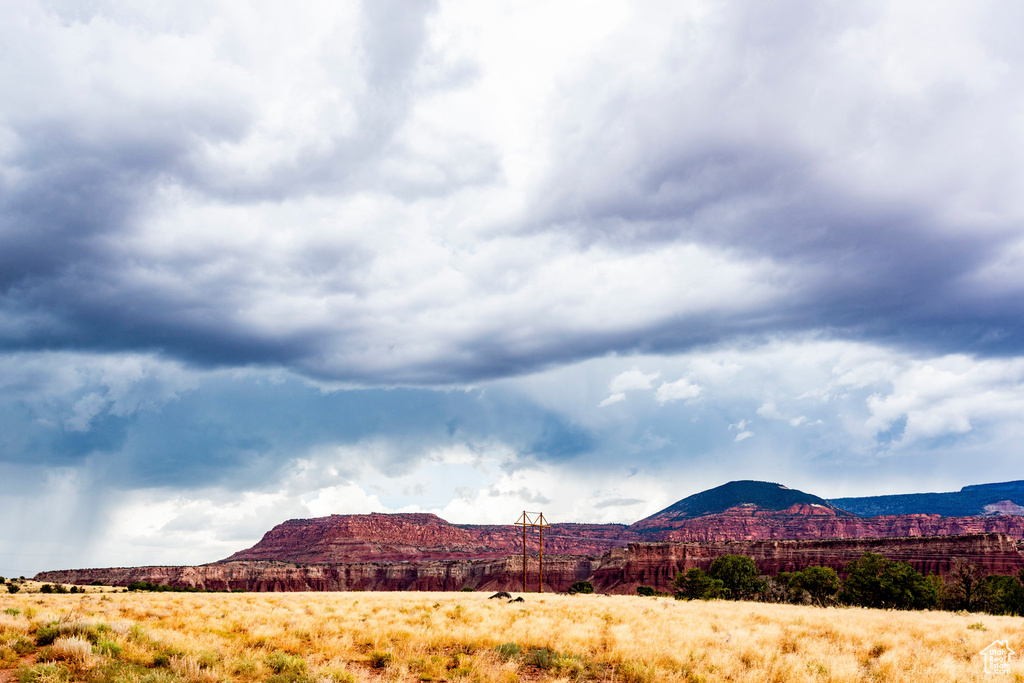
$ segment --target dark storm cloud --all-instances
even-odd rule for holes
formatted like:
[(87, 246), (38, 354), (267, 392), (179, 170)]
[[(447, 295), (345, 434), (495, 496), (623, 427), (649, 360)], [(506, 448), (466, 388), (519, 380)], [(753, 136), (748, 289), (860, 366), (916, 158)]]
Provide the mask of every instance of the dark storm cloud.
[(0, 433), (0, 463), (84, 467), (107, 486), (128, 488), (218, 486), (233, 490), (263, 487), (296, 457), (305, 457), (314, 449), (353, 445), (381, 438), (394, 444), (396, 451), (371, 464), (382, 476), (393, 477), (416, 465), (427, 447), (502, 439), (540, 458), (565, 459), (593, 447), (594, 435), (562, 416), (506, 392), (451, 392), (413, 389), (336, 391), (327, 393), (294, 379), (275, 381), (254, 377), (208, 379), (197, 389), (172, 395), (165, 389), (154, 392), (174, 397), (155, 404), (151, 399), (121, 412), (106, 405), (83, 423), (78, 417), (85, 397), (96, 397), (104, 388), (92, 385), (67, 397), (57, 406), (57, 396), (36, 397), (13, 390), (0, 404), (0, 416), (6, 428)]
[[(5, 62), (32, 66), (26, 77), (5, 74), (13, 96), (3, 112), (6, 135), (0, 170), (0, 345), (8, 350), (83, 349), (105, 352), (150, 350), (205, 366), (283, 365), (312, 376), (374, 384), (448, 384), (515, 375), (608, 353), (671, 352), (740, 337), (820, 330), (840, 338), (878, 339), (943, 351), (1012, 354), (1024, 348), (1021, 285), (975, 278), (1021, 240), (1024, 211), (1012, 189), (1021, 178), (1012, 115), (1021, 93), (1021, 49), (1006, 35), (1004, 8), (982, 7), (965, 18), (960, 43), (883, 5), (720, 5), (699, 20), (682, 14), (658, 25), (638, 12), (582, 63), (553, 81), (536, 156), (546, 161), (519, 214), (487, 220), (505, 181), (498, 143), (427, 116), (439, 82), (472, 94), (475, 72), (430, 41), (437, 4), (368, 2), (350, 16), (288, 27), (286, 15), (267, 31), (220, 41), (204, 33), (216, 17), (194, 9), (189, 20), (136, 28), (145, 20), (108, 11), (16, 15), (4, 30), (36, 40), (6, 40)], [(694, 296), (712, 302), (655, 306), (644, 317), (630, 318), (663, 286), (641, 261), (619, 265), (617, 260), (689, 245), (721, 258), (752, 273), (728, 303), (714, 299), (719, 282)], [(617, 308), (575, 322), (567, 312), (603, 308), (608, 292), (573, 291), (574, 280), (609, 263), (609, 292), (637, 287)], [(543, 281), (543, 260), (594, 259), (561, 280)], [(203, 221), (214, 244), (189, 252), (189, 229)], [(295, 205), (322, 201), (319, 232)], [(27, 79), (49, 88), (56, 105), (41, 109)], [(163, 71), (162, 38), (182, 65)], [(307, 50), (278, 51), (316, 28)], [(95, 45), (110, 45), (114, 55), (102, 63)], [(669, 271), (684, 295), (694, 284)], [(260, 232), (250, 224), (277, 211)], [(526, 258), (503, 267), (507, 253)], [(211, 206), (223, 213), (196, 217)]]
[[(791, 295), (756, 314), (645, 330), (637, 350), (679, 351), (692, 345), (694, 326), (713, 337), (762, 332), (825, 329), (844, 337), (876, 339), (944, 351), (1018, 354), (1024, 347), (1019, 284), (972, 285), (969, 278), (1021, 239), (1019, 204), (994, 212), (984, 191), (973, 197), (980, 176), (1000, 188), (1007, 170), (1020, 180), (1020, 164), (1007, 165), (1006, 145), (1020, 149), (1000, 103), (1020, 100), (1022, 51), (1005, 40), (1003, 6), (982, 9), (964, 34), (995, 35), (985, 54), (1002, 69), (1000, 87), (978, 93), (971, 82), (946, 75), (912, 84), (924, 93), (907, 96), (868, 80), (885, 76), (857, 64), (857, 33), (881, 29), (885, 12), (877, 5), (785, 5), (732, 7), (714, 12), (716, 43), (702, 45), (698, 31), (679, 31), (675, 60), (664, 73), (625, 79), (605, 89), (586, 79), (571, 119), (567, 115), (557, 163), (538, 194), (532, 230), (564, 229), (586, 243), (606, 243), (625, 249), (651, 248), (677, 241), (714, 245), (749, 259), (768, 257), (791, 270)], [(966, 218), (949, 214), (955, 202), (978, 203)], [(879, 156), (876, 172), (866, 177), (858, 159)], [(912, 48), (900, 56), (910, 63), (884, 66), (914, 69)], [(916, 29), (935, 42), (929, 25)], [(942, 185), (928, 179), (939, 168)], [(908, 187), (893, 195), (886, 186)]]
[[(369, 187), (409, 194), (443, 192), (447, 183), (475, 182), (496, 172), (491, 151), (466, 142), (425, 181), (391, 177), (381, 164), (401, 165), (406, 149), (392, 138), (406, 118), (416, 88), (410, 81), (424, 42), (424, 22), (434, 9), (434, 2), (398, 3), (376, 2), (364, 4), (361, 43), (351, 54), (325, 52), (317, 66), (325, 72), (349, 70), (364, 74), (368, 86), (351, 103), (357, 120), (354, 131), (314, 140), (282, 158), (257, 159), (255, 167), (238, 168), (203, 151), (241, 144), (258, 125), (251, 95), (242, 84), (230, 80), (234, 66), (219, 64), (212, 75), (196, 72), (193, 87), (179, 101), (116, 81), (119, 68), (132, 76), (130, 66), (113, 60), (106, 68), (88, 62), (79, 78), (115, 88), (108, 97), (87, 87), (60, 92), (60, 82), (69, 76), (59, 54), (42, 59), (29, 38), (9, 41), (4, 58), (8, 64), (34, 64), (27, 74), (14, 75), (13, 92), (28, 90), (25, 80), (36, 76), (53, 90), (57, 106), (35, 118), (23, 111), (7, 111), (6, 122), (14, 143), (0, 160), (0, 268), (0, 346), (11, 350), (30, 349), (157, 350), (201, 364), (288, 364), (317, 354), (326, 337), (345, 337), (344, 324), (331, 330), (260, 333), (225, 316), (247, 296), (241, 267), (202, 291), (149, 283), (169, 271), (176, 280), (223, 257), (216, 253), (154, 265), (124, 244), (137, 236), (139, 223), (151, 217), (161, 187), (183, 187), (201, 197), (247, 203), (300, 198), (314, 192), (341, 195)], [(119, 21), (96, 7), (88, 13), (64, 11), (57, 26), (45, 12), (14, 17), (6, 31), (37, 30), (37, 42), (60, 53), (60, 40), (79, 40), (90, 22)], [(329, 257), (331, 267), (344, 269), (367, 261), (367, 254), (355, 247)], [(324, 251), (311, 253), (301, 269), (313, 267)], [(198, 30), (203, 22), (190, 22), (187, 30)], [(124, 34), (135, 38), (130, 20)], [(101, 83), (108, 74), (114, 84)]]

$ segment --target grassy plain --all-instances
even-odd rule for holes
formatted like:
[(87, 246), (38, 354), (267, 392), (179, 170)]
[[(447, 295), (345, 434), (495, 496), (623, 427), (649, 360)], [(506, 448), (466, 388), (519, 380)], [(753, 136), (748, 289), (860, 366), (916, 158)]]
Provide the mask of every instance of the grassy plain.
[(660, 681), (841, 682), (866, 681), (1024, 681), (1024, 666), (1015, 658), (1009, 674), (986, 675), (980, 651), (994, 640), (1007, 640), (1011, 649), (1024, 654), (1024, 618), (941, 612), (906, 612), (717, 601), (706, 602), (624, 596), (527, 594), (524, 604), (489, 599), (483, 593), (355, 593), (177, 594), (116, 593), (76, 595), (0, 595), (0, 681), (138, 681), (142, 683), (210, 683), (217, 681), (300, 683), (307, 681), (497, 681), (612, 680), (634, 683)]

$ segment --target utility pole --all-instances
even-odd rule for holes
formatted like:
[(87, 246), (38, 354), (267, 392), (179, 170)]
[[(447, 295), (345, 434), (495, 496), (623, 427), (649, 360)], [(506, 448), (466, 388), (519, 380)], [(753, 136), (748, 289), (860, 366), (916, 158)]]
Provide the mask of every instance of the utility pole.
[(539, 575), (538, 592), (543, 593), (543, 531), (544, 527), (550, 526), (545, 520), (542, 512), (531, 512), (523, 511), (522, 515), (514, 524), (523, 527), (523, 592), (527, 592), (527, 556), (526, 535), (527, 527), (534, 527), (539, 529), (540, 537), (539, 568)]

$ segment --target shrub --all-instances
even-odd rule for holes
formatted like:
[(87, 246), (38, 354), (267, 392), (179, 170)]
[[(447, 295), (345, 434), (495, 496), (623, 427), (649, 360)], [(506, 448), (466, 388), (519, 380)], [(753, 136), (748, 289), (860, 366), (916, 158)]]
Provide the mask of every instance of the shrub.
[(529, 663), (542, 669), (546, 669), (551, 668), (559, 657), (558, 653), (545, 648), (540, 648), (532, 651), (529, 656)]
[(51, 644), (61, 635), (59, 627), (54, 623), (37, 627), (35, 635), (37, 645), (42, 646), (46, 646)]
[(844, 603), (876, 608), (925, 609), (934, 606), (938, 601), (939, 594), (936, 585), (916, 571), (908, 563), (900, 561), (890, 561), (880, 555), (872, 553), (864, 553), (862, 557), (847, 564), (847, 577), (843, 585), (843, 590), (839, 597)]
[(841, 583), (835, 570), (829, 567), (813, 566), (797, 572), (782, 572), (775, 578), (776, 582), (785, 586), (790, 592), (789, 601), (798, 602), (808, 599), (815, 604), (821, 606), (834, 601), (837, 594), (841, 587)]
[(594, 590), (590, 581), (582, 580), (574, 583), (570, 588), (569, 592), (575, 594), (593, 594)]
[(123, 647), (117, 643), (112, 641), (101, 639), (96, 644), (96, 651), (101, 654), (111, 657), (119, 657), (123, 650)]
[(518, 657), (521, 652), (521, 647), (517, 644), (513, 642), (508, 642), (495, 646), (494, 649), (502, 660), (506, 661)]
[(636, 591), (638, 595), (643, 596), (653, 596), (656, 594), (654, 588), (650, 586), (637, 586)]
[(681, 572), (677, 573), (674, 584), (677, 589), (676, 599), (701, 599), (708, 600), (720, 597), (723, 591), (723, 581), (715, 579), (699, 568), (694, 567), (688, 570), (685, 574)]
[(56, 664), (38, 664), (31, 667), (20, 669), (17, 674), (19, 683), (65, 683), (71, 681), (71, 675), (67, 668), (62, 665)]
[(35, 647), (33, 643), (22, 635), (18, 635), (14, 640), (8, 643), (8, 647), (21, 657), (34, 651)]
[(474, 589), (468, 586), (466, 586), (461, 589), (461, 592), (474, 592)]
[(21, 613), (19, 609), (13, 608), (7, 608), (3, 610), (3, 613), (12, 616), (17, 616)]
[(80, 666), (85, 664), (92, 653), (92, 647), (89, 641), (79, 636), (73, 636), (69, 637), (60, 637), (54, 640), (53, 644), (49, 647), (49, 655), (51, 659), (72, 662)]
[(722, 582), (722, 587), (729, 598), (736, 600), (752, 597), (763, 589), (763, 584), (752, 558), (738, 555), (725, 555), (715, 559), (708, 571), (709, 576)]
[(16, 593), (20, 591), (20, 586), (17, 585), (12, 583), (8, 583), (10, 584), (7, 584), (7, 588), (8, 592), (12, 594)]
[(300, 657), (294, 656), (281, 651), (277, 651), (267, 656), (265, 662), (275, 673), (279, 674), (286, 673), (303, 674), (306, 670), (306, 662)]
[(5, 669), (12, 668), (18, 664), (20, 658), (15, 651), (11, 648), (0, 646), (0, 670)]
[(352, 673), (344, 670), (336, 669), (321, 671), (318, 676), (318, 681), (324, 681), (325, 679), (334, 683), (355, 683), (355, 678)]
[(389, 653), (380, 651), (375, 651), (370, 654), (370, 663), (373, 668), (384, 668), (393, 660), (393, 656)]

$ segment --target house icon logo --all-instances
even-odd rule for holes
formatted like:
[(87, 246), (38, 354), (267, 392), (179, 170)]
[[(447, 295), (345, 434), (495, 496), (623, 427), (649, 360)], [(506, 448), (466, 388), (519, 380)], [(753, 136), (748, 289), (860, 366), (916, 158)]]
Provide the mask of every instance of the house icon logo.
[(1010, 661), (1015, 653), (1008, 645), (1008, 641), (1004, 640), (996, 640), (979, 652), (984, 660), (984, 671), (986, 674), (1003, 673), (1010, 673)]

